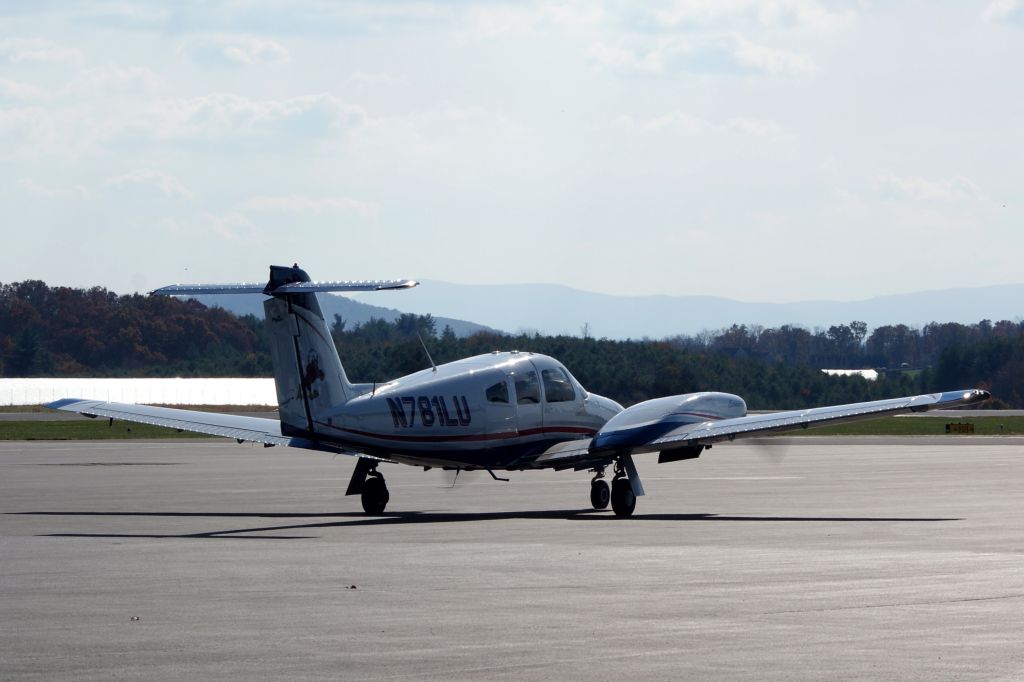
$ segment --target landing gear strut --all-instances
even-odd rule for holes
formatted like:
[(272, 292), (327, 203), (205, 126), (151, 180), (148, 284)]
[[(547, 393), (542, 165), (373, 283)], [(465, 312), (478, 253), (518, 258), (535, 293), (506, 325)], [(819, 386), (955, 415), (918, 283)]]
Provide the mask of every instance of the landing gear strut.
[(607, 508), (611, 495), (608, 483), (604, 479), (604, 468), (595, 469), (596, 474), (591, 483), (590, 499), (593, 507), (598, 510)]
[(627, 476), (626, 466), (621, 459), (615, 462), (615, 471), (610, 494), (612, 508), (616, 516), (625, 517), (632, 515), (636, 505), (636, 498), (631, 481)]
[(389, 500), (390, 496), (383, 477), (375, 468), (367, 473), (367, 477), (362, 486), (361, 500), (364, 511), (369, 514), (378, 515), (383, 512)]

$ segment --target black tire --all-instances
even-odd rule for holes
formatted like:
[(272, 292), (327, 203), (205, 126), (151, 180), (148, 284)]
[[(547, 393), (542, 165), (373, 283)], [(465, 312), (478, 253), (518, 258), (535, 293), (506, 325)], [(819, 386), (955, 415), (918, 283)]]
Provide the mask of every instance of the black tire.
[(606, 481), (600, 479), (592, 482), (590, 496), (591, 503), (594, 508), (599, 510), (607, 508), (610, 500), (610, 490)]
[(615, 480), (612, 485), (611, 496), (611, 505), (616, 516), (623, 517), (631, 516), (635, 508), (636, 502), (636, 498), (633, 492), (628, 478), (621, 478)]
[(369, 514), (378, 515), (383, 512), (389, 500), (389, 494), (384, 479), (376, 476), (369, 477), (364, 481), (363, 488), (361, 495), (361, 500), (364, 511)]

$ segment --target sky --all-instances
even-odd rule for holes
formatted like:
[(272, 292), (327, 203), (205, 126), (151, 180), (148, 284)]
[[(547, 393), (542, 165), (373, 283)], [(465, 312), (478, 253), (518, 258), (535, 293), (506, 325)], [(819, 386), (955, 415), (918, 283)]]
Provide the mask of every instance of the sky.
[(0, 2), (0, 283), (39, 278), (52, 285), (103, 286), (124, 294), (178, 282), (265, 281), (268, 265), (299, 263), (317, 280), (406, 277), (469, 283), (554, 283), (610, 294), (716, 295), (748, 301), (855, 300), (889, 293), (1024, 282), (1024, 0), (961, 2), (766, 0), (682, 0), (663, 2), (114, 2)]

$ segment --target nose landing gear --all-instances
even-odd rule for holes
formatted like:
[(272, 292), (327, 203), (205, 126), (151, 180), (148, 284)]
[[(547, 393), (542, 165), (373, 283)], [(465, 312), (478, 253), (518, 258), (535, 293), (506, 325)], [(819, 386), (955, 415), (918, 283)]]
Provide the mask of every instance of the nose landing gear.
[(597, 473), (591, 483), (590, 501), (593, 507), (598, 510), (607, 508), (610, 500), (610, 489), (608, 484), (604, 479), (604, 467), (593, 470)]

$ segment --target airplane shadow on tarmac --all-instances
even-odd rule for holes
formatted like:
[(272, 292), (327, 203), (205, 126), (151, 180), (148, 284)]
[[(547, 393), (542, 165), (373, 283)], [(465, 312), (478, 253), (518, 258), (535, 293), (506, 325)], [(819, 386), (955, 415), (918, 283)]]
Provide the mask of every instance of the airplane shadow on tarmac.
[(145, 512), (60, 512), (56, 511), (10, 512), (11, 515), (61, 516), (70, 517), (148, 517), (171, 518), (292, 519), (329, 518), (339, 520), (311, 523), (292, 523), (182, 534), (120, 533), (58, 533), (42, 534), (38, 537), (181, 539), (315, 539), (317, 535), (262, 535), (268, 533), (321, 529), (325, 528), (382, 525), (467, 522), (521, 519), (578, 520), (624, 523), (649, 521), (676, 522), (724, 521), (743, 522), (825, 522), (882, 523), (959, 521), (959, 518), (915, 517), (769, 516), (736, 516), (709, 514), (637, 514), (627, 519), (619, 519), (606, 510), (587, 509), (466, 513), (426, 511), (397, 512), (378, 516), (368, 516), (361, 512), (328, 513), (324, 514), (300, 513)]

